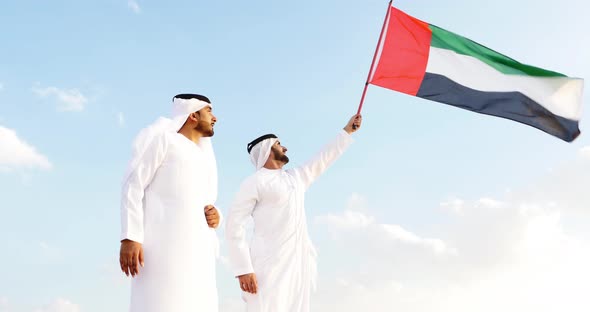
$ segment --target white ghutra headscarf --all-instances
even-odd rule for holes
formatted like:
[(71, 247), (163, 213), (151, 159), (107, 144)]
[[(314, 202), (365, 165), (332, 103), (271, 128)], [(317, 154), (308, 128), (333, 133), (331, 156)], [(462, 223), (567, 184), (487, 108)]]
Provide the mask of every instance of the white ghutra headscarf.
[(272, 146), (278, 141), (277, 136), (273, 134), (266, 134), (254, 140), (247, 145), (247, 149), (250, 155), (250, 159), (252, 163), (256, 168), (258, 170), (264, 166), (270, 155)]

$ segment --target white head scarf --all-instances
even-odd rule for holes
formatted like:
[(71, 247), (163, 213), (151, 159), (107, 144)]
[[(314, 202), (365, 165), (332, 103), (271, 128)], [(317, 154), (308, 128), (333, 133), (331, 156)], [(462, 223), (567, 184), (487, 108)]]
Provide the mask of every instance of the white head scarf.
[(260, 142), (253, 146), (250, 152), (250, 159), (252, 163), (256, 168), (257, 170), (262, 168), (268, 159), (270, 155), (272, 146), (279, 140), (276, 138), (269, 138)]

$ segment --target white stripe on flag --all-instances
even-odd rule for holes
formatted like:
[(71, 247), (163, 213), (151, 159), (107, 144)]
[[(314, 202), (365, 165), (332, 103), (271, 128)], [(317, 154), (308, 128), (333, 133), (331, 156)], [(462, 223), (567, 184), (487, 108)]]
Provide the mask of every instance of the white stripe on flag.
[(556, 115), (576, 121), (580, 120), (582, 101), (583, 79), (564, 77), (536, 77), (520, 75), (508, 75), (500, 72), (472, 56), (461, 55), (453, 51), (434, 47), (430, 47), (429, 58), (426, 71), (430, 73), (443, 75), (452, 80), (466, 87), (480, 91), (493, 92), (506, 92), (517, 91), (527, 96)]

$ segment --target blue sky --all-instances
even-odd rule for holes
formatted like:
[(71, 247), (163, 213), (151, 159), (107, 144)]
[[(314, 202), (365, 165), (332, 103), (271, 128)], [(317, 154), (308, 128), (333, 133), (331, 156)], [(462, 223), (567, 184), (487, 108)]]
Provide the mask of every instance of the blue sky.
[[(171, 97), (178, 93), (200, 93), (211, 97), (218, 120), (214, 142), (219, 165), (220, 193), (217, 205), (225, 212), (241, 180), (253, 172), (244, 145), (258, 135), (274, 131), (288, 148), (293, 165), (302, 163), (337, 133), (356, 110), (385, 13), (387, 1), (265, 1), (237, 3), (185, 1), (20, 1), (0, 3), (0, 287), (0, 312), (78, 312), (127, 311), (129, 283), (118, 270), (119, 186), (130, 152), (130, 142), (140, 128), (169, 112)], [(308, 191), (307, 204), (310, 232), (320, 251), (320, 285), (313, 301), (317, 311), (358, 311), (357, 306), (378, 311), (427, 311), (426, 301), (443, 311), (474, 311), (523, 309), (585, 311), (590, 302), (577, 290), (590, 275), (582, 260), (590, 260), (589, 202), (590, 142), (585, 131), (589, 113), (585, 109), (580, 126), (583, 135), (570, 144), (521, 124), (465, 111), (370, 86), (363, 110), (364, 124), (352, 148)], [(582, 78), (590, 77), (590, 41), (587, 37), (589, 4), (581, 0), (548, 1), (500, 0), (493, 2), (450, 0), (446, 1), (396, 1), (394, 5), (416, 17), (472, 39), (523, 62)], [(217, 266), (221, 311), (241, 311), (238, 288), (222, 258)]]

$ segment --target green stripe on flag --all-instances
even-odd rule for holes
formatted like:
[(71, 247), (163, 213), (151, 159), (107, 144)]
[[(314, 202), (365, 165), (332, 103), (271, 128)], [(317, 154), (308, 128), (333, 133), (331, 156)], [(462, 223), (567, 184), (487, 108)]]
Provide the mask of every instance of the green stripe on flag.
[(470, 56), (478, 59), (502, 73), (512, 75), (524, 75), (542, 77), (566, 77), (565, 75), (555, 72), (524, 64), (490, 49), (471, 40), (430, 24), (430, 28), (432, 32), (431, 46), (443, 49), (451, 50), (459, 54)]

